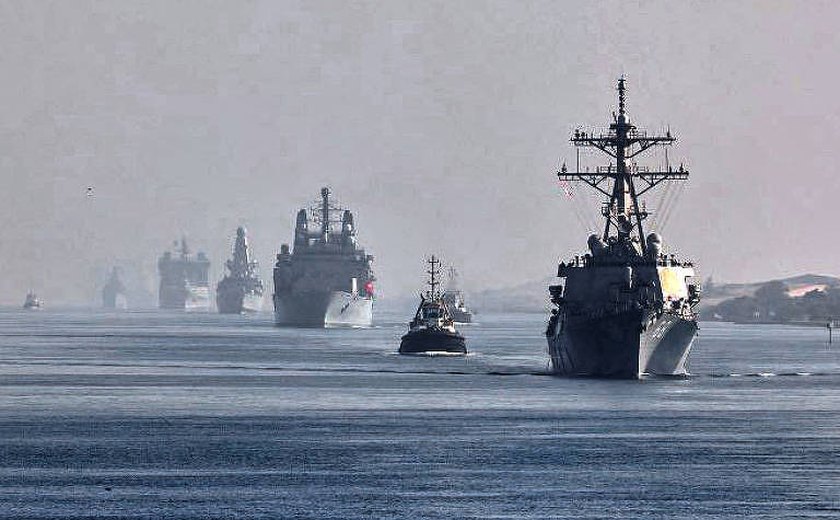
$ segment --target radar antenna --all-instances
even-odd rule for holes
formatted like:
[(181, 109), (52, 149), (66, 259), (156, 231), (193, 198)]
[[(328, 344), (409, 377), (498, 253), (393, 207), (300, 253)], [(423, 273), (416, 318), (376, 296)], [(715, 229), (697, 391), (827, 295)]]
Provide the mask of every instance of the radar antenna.
[(427, 261), (429, 265), (429, 269), (427, 272), (429, 275), (429, 280), (427, 283), (431, 289), (426, 293), (429, 300), (436, 300), (440, 299), (439, 291), (436, 288), (441, 284), (436, 277), (441, 273), (439, 268), (441, 261), (436, 256), (432, 255)]
[(575, 172), (569, 172), (565, 166), (556, 173), (560, 181), (582, 181), (609, 198), (602, 206), (602, 215), (605, 219), (603, 240), (608, 243), (620, 240), (638, 241), (643, 255), (647, 255), (647, 244), (643, 229), (643, 220), (649, 216), (648, 211), (639, 202), (639, 197), (664, 181), (687, 180), (690, 172), (682, 166), (676, 171), (669, 164), (664, 171), (653, 171), (646, 167), (630, 164), (630, 160), (655, 146), (668, 146), (676, 141), (669, 129), (665, 135), (649, 135), (632, 124), (626, 113), (626, 96), (625, 77), (618, 79), (618, 113), (608, 131), (596, 134), (576, 128), (570, 141), (578, 148), (593, 147), (614, 159), (609, 165), (596, 167), (595, 171), (581, 171), (579, 163)]

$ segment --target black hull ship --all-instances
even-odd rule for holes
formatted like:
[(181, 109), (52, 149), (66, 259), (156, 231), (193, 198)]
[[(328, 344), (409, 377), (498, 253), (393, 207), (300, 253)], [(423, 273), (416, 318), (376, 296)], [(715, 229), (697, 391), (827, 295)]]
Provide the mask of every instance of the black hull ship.
[(689, 172), (681, 166), (676, 170), (666, 164), (664, 171), (653, 171), (635, 164), (634, 158), (651, 147), (671, 145), (676, 139), (668, 132), (663, 136), (651, 136), (632, 125), (625, 111), (625, 85), (623, 77), (618, 83), (619, 110), (608, 132), (598, 134), (577, 130), (570, 141), (577, 147), (595, 147), (615, 160), (608, 166), (584, 172), (569, 172), (564, 165), (558, 175), (561, 182), (582, 181), (608, 198), (601, 208), (605, 223), (603, 235), (591, 235), (588, 240), (589, 252), (557, 267), (561, 283), (549, 287), (553, 309), (546, 332), (552, 369), (557, 375), (635, 379), (645, 375), (682, 376), (687, 374), (687, 359), (697, 331), (697, 316), (695, 310), (700, 298), (699, 286), (692, 282), (695, 273), (691, 263), (677, 261), (674, 256), (662, 254), (662, 238), (656, 233), (644, 234), (643, 222), (650, 215), (638, 198), (664, 181), (687, 180)]
[(182, 238), (179, 244), (175, 242), (176, 252), (165, 252), (158, 262), (158, 268), (160, 276), (159, 299), (159, 308), (164, 309), (172, 309), (192, 311), (208, 311), (210, 307), (210, 295), (208, 274), (210, 263), (205, 254), (201, 251), (194, 257), (187, 246), (186, 239)]
[(321, 190), (321, 204), (298, 212), (296, 221), (294, 247), (291, 253), (288, 244), (282, 244), (273, 272), (275, 289), (274, 298), (275, 323), (279, 326), (314, 327), (371, 327), (375, 277), (371, 269), (373, 257), (357, 244), (354, 217), (351, 212), (334, 205), (330, 200), (330, 190), (326, 187)]
[(409, 331), (402, 336), (399, 350), (399, 354), (432, 354), (436, 353), (459, 354), (467, 354), (465, 338), (454, 329), (454, 322), (447, 305), (437, 288), (438, 260), (433, 255), (429, 261), (430, 288), (425, 294), (421, 294), (421, 301), (414, 317), (409, 325)]
[(217, 284), (216, 297), (218, 311), (223, 314), (256, 313), (262, 311), (263, 285), (258, 272), (258, 263), (251, 258), (246, 229), (240, 226), (236, 232), (232, 258), (226, 262), (227, 275)]

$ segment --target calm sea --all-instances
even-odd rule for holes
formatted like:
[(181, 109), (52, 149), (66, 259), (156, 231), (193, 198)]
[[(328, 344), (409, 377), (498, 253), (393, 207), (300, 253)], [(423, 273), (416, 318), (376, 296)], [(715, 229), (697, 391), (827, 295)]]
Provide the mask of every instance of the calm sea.
[(471, 354), (466, 357), (404, 357), (395, 354), (407, 316), (380, 315), (378, 326), (368, 330), (297, 330), (273, 328), (270, 315), (251, 317), (145, 312), (113, 313), (0, 310), (0, 518), (625, 518), (837, 518), (840, 514), (840, 342), (829, 346), (825, 329), (704, 323), (690, 362), (692, 378), (633, 381), (566, 380), (547, 376), (543, 315), (480, 315), (480, 324), (463, 327)]

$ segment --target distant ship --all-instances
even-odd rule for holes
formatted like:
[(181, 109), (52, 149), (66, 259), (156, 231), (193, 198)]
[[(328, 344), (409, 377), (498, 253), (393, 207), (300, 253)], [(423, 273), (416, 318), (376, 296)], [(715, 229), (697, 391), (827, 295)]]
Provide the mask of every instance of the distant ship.
[(31, 310), (36, 310), (41, 309), (43, 305), (43, 301), (39, 299), (35, 293), (31, 290), (27, 293), (23, 307), (24, 309)]
[(559, 264), (558, 275), (564, 283), (548, 287), (554, 306), (546, 332), (553, 371), (559, 375), (622, 378), (638, 378), (643, 375), (685, 375), (687, 358), (698, 328), (695, 309), (700, 299), (699, 286), (691, 281), (695, 273), (692, 264), (662, 254), (662, 240), (656, 232), (645, 236), (642, 224), (649, 214), (639, 197), (664, 181), (688, 179), (688, 171), (681, 166), (677, 170), (668, 165), (660, 172), (636, 164), (635, 157), (652, 147), (670, 145), (676, 140), (669, 132), (660, 136), (648, 134), (634, 127), (625, 111), (625, 82), (623, 78), (618, 81), (618, 112), (607, 132), (598, 133), (576, 130), (571, 140), (576, 147), (593, 147), (612, 157), (613, 163), (593, 170), (569, 172), (564, 165), (558, 175), (561, 182), (582, 181), (607, 197), (602, 207), (605, 226), (603, 235), (592, 234), (588, 239), (589, 253)]
[(160, 276), (159, 305), (160, 309), (176, 309), (194, 311), (204, 311), (209, 310), (210, 298), (208, 275), (210, 263), (205, 254), (199, 251), (195, 257), (190, 253), (185, 237), (179, 243), (175, 241), (176, 252), (165, 252), (158, 262), (158, 268)]
[(367, 327), (372, 325), (372, 309), (375, 279), (371, 269), (372, 256), (357, 244), (353, 213), (334, 205), (330, 200), (330, 190), (326, 187), (321, 190), (321, 204), (297, 212), (293, 253), (287, 244), (282, 245), (274, 269), (274, 304), (276, 325), (284, 326), (327, 327), (340, 326)]
[(109, 280), (103, 288), (102, 293), (103, 307), (106, 309), (127, 309), (127, 301), (125, 295), (125, 287), (119, 277), (118, 269), (114, 266)]
[(227, 273), (217, 286), (216, 295), (216, 301), (219, 312), (225, 314), (233, 314), (258, 312), (262, 311), (263, 291), (263, 285), (258, 272), (258, 264), (251, 257), (245, 228), (239, 227), (236, 232), (232, 258), (226, 262)]
[(447, 304), (436, 287), (440, 284), (437, 280), (439, 260), (433, 255), (429, 260), (429, 289), (425, 294), (421, 294), (421, 300), (415, 315), (409, 325), (409, 331), (402, 336), (399, 350), (399, 354), (442, 353), (467, 354), (465, 338), (454, 328), (454, 322)]
[(459, 286), (459, 276), (457, 271), (454, 267), (450, 267), (448, 281), (447, 285), (441, 297), (445, 303), (455, 323), (472, 323), (473, 312), (466, 306), (464, 295)]

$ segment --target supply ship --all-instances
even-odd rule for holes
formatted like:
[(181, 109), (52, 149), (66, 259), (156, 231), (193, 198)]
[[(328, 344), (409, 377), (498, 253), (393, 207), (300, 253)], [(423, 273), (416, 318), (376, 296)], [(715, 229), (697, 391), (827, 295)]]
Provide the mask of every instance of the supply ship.
[(449, 267), (448, 282), (444, 291), (442, 297), (453, 320), (457, 323), (467, 324), (472, 322), (473, 313), (466, 305), (463, 291), (460, 288), (458, 271), (453, 267)]
[(353, 327), (371, 327), (375, 279), (371, 269), (372, 258), (357, 242), (354, 216), (350, 211), (339, 207), (330, 200), (330, 189), (325, 187), (321, 191), (321, 203), (297, 212), (293, 252), (286, 243), (282, 245), (273, 272), (275, 289), (274, 297), (275, 321), (278, 326), (326, 327), (344, 326)]
[(210, 263), (205, 254), (199, 251), (194, 257), (187, 246), (186, 238), (182, 238), (180, 242), (174, 242), (175, 252), (166, 251), (158, 262), (158, 270), (160, 275), (159, 298), (159, 308), (164, 309), (176, 309), (192, 311), (209, 311), (210, 297), (208, 275)]
[(251, 258), (246, 229), (240, 226), (236, 231), (232, 258), (226, 262), (227, 273), (217, 285), (216, 294), (216, 301), (219, 312), (225, 314), (253, 313), (262, 311), (263, 285), (258, 272), (258, 263)]
[(108, 309), (127, 309), (127, 301), (125, 295), (126, 289), (119, 276), (117, 268), (113, 267), (109, 280), (103, 288), (102, 292), (103, 308)]
[(625, 80), (618, 80), (618, 113), (607, 131), (598, 133), (575, 130), (571, 141), (579, 150), (584, 147), (595, 148), (611, 158), (611, 164), (581, 172), (579, 158), (576, 172), (569, 172), (564, 164), (558, 176), (561, 182), (580, 181), (601, 193), (606, 199), (601, 209), (604, 220), (603, 235), (592, 234), (588, 240), (589, 252), (559, 264), (558, 273), (561, 283), (548, 287), (554, 305), (546, 332), (552, 369), (558, 375), (621, 378), (638, 378), (644, 375), (687, 375), (686, 361), (698, 328), (696, 308), (700, 298), (700, 287), (693, 282), (694, 270), (691, 263), (678, 261), (675, 256), (663, 254), (661, 237), (656, 233), (645, 235), (643, 225), (650, 214), (639, 198), (663, 182), (688, 180), (689, 172), (683, 167), (674, 170), (667, 162), (660, 172), (635, 164), (636, 157), (653, 147), (670, 145), (676, 140), (669, 131), (663, 135), (649, 135), (632, 124), (625, 110)]
[(453, 327), (455, 323), (443, 296), (437, 288), (440, 284), (437, 277), (439, 273), (438, 266), (440, 262), (434, 255), (428, 261), (430, 268), (427, 272), (429, 276), (429, 289), (425, 294), (421, 294), (421, 300), (414, 317), (409, 324), (409, 331), (402, 336), (399, 350), (399, 354), (427, 354), (434, 353), (467, 354), (465, 338)]

